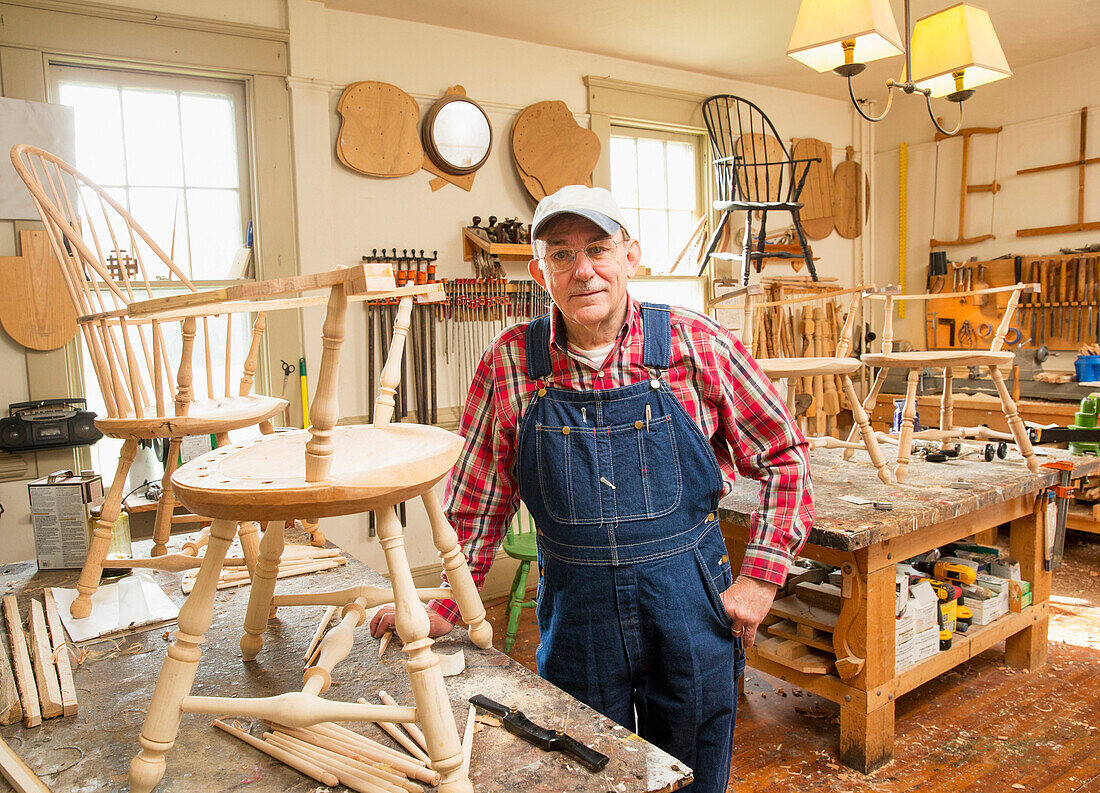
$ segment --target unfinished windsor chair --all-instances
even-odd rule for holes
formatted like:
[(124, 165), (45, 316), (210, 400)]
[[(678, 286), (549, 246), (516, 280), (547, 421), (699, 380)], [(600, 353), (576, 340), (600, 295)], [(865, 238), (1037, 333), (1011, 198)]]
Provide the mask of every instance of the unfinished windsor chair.
[[(885, 300), (881, 353), (866, 353), (860, 357), (865, 365), (880, 368), (863, 407), (868, 414), (873, 411), (888, 369), (895, 368), (907, 370), (907, 385), (903, 411), (903, 419), (899, 435), (895, 475), (898, 482), (904, 482), (907, 475), (913, 440), (950, 441), (968, 439), (1001, 439), (1014, 441), (1029, 470), (1037, 472), (1040, 466), (1026, 429), (1004, 380), (1001, 367), (1011, 367), (1015, 359), (1014, 352), (1003, 350), (1004, 341), (1022, 293), (1039, 292), (1038, 284), (1018, 283), (1014, 285), (951, 293), (902, 295), (896, 289), (868, 295), (868, 299)], [(938, 350), (893, 352), (893, 305), (895, 301), (960, 298), (1000, 294), (1009, 292), (1009, 298), (988, 350)], [(1009, 433), (998, 432), (985, 427), (956, 427), (953, 420), (953, 388), (952, 367), (986, 366), (998, 393)], [(943, 368), (943, 385), (939, 429), (915, 431), (917, 386), (921, 371), (925, 368)]]
[[(781, 320), (771, 347), (789, 353), (778, 357), (755, 357), (757, 363), (773, 384), (785, 380), (787, 405), (793, 417), (796, 413), (796, 393), (811, 393), (817, 409), (814, 434), (809, 433), (803, 419), (803, 429), (811, 448), (865, 449), (882, 482), (891, 483), (891, 475), (879, 445), (879, 436), (871, 427), (868, 415), (857, 397), (851, 375), (862, 367), (861, 359), (850, 356), (853, 325), (865, 287), (816, 293), (774, 301), (757, 302), (752, 298), (762, 293), (762, 288), (749, 286), (734, 290), (711, 302), (711, 308), (742, 298), (744, 317), (741, 334), (742, 343), (751, 352), (754, 348), (760, 309), (773, 308), (781, 309), (802, 305), (807, 309), (812, 305), (812, 320), (802, 343), (794, 333), (786, 332), (796, 320), (792, 315), (790, 326)], [(840, 408), (836, 385), (837, 380), (852, 409), (854, 421), (852, 436), (859, 431), (860, 443), (851, 438), (844, 441), (826, 434), (824, 402), (832, 401)], [(826, 354), (831, 335), (825, 332), (825, 313), (820, 304), (825, 300), (847, 294), (854, 295), (831, 356)]]
[[(325, 721), (419, 722), (426, 737), (432, 768), (442, 776), (438, 790), (457, 793), (472, 791), (455, 722), (429, 632), (429, 619), (420, 601), (455, 598), (474, 644), (489, 648), (493, 633), (453, 528), (446, 519), (432, 487), (450, 471), (463, 445), (460, 436), (430, 425), (390, 424), (415, 294), (443, 297), (441, 284), (430, 284), (393, 289), (392, 271), (382, 293), (364, 287), (364, 263), (328, 274), (313, 285), (330, 287), (322, 332), (324, 348), (307, 430), (286, 432), (219, 448), (180, 467), (173, 476), (177, 497), (189, 508), (213, 517), (209, 543), (190, 596), (179, 613), (179, 628), (164, 660), (140, 738), (141, 750), (130, 765), (131, 792), (149, 793), (165, 774), (165, 754), (174, 744), (182, 713), (208, 713), (267, 718), (289, 726), (306, 727)], [(343, 619), (322, 640), (317, 663), (305, 670), (303, 690), (264, 698), (190, 696), (205, 631), (210, 627), (217, 579), (236, 526), (254, 521), (267, 522), (249, 597), (241, 646), (244, 661), (252, 661), (261, 649), (272, 606), (342, 605)], [(359, 585), (335, 592), (294, 595), (274, 595), (278, 563), (283, 547), (283, 515), (316, 518), (373, 511), (392, 582), (392, 590)], [(318, 696), (330, 687), (333, 668), (352, 651), (354, 629), (365, 621), (368, 607), (394, 602), (397, 631), (404, 643), (415, 707), (339, 702)], [(338, 425), (337, 377), (350, 291), (355, 299), (401, 298), (394, 333), (380, 378), (373, 425)], [(420, 496), (451, 588), (415, 589), (395, 505)], [(202, 299), (202, 294), (130, 305), (131, 315), (151, 310), (161, 318), (194, 309), (190, 298)], [(265, 297), (301, 290), (304, 277), (255, 285)], [(280, 308), (300, 306), (312, 298), (276, 301)], [(221, 305), (222, 310), (246, 310), (244, 305)]]
[[(285, 409), (287, 401), (251, 393), (266, 318), (258, 313), (239, 381), (232, 370), (232, 333), (225, 315), (225, 345), (211, 346), (212, 324), (216, 337), (220, 321), (215, 310), (200, 315), (205, 367), (205, 397), (195, 393), (192, 370), (196, 333), (195, 316), (190, 323), (128, 317), (126, 307), (136, 300), (153, 298), (152, 282), (158, 289), (170, 285), (194, 294), (194, 285), (116, 199), (70, 164), (37, 147), (20, 144), (11, 148), (11, 162), (31, 193), (65, 278), (69, 296), (77, 308), (81, 333), (106, 405), (107, 416), (94, 421), (107, 437), (123, 440), (119, 461), (77, 583), (78, 594), (69, 611), (77, 618), (88, 617), (121, 506), (127, 475), (141, 439), (168, 439), (168, 452), (153, 533), (152, 557), (163, 557), (172, 524), (189, 520), (172, 514), (176, 504), (171, 483), (184, 436), (215, 434), (219, 444), (228, 442), (228, 431), (258, 425), (262, 432), (272, 432), (271, 419)], [(241, 543), (250, 571), (254, 568), (258, 542), (255, 525), (242, 529)], [(179, 375), (174, 374), (168, 363), (180, 349)], [(314, 531), (314, 544), (323, 544), (323, 536)], [(199, 548), (193, 543), (186, 551), (197, 555)], [(127, 566), (122, 559), (114, 566)]]
[[(795, 159), (787, 150), (770, 119), (756, 104), (737, 96), (723, 94), (709, 97), (703, 102), (702, 111), (712, 148), (714, 173), (718, 199), (713, 204), (714, 209), (722, 213), (718, 226), (711, 238), (699, 271), (700, 276), (711, 258), (730, 255), (714, 253), (732, 212), (743, 210), (746, 214), (741, 259), (742, 284), (748, 285), (751, 264), (765, 258), (804, 259), (813, 280), (819, 280), (799, 214), (802, 207), (800, 198), (810, 166), (817, 158)], [(801, 249), (801, 253), (765, 251), (767, 216), (768, 211), (784, 211), (790, 213)], [(760, 213), (760, 225), (757, 237), (757, 249), (753, 251), (752, 212)]]

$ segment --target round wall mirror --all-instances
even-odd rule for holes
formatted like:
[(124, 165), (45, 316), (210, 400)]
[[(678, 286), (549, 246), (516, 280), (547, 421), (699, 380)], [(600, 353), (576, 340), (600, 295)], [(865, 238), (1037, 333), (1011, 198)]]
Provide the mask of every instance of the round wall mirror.
[(464, 175), (472, 173), (482, 166), (488, 158), (492, 144), (492, 132), (488, 117), (476, 103), (463, 95), (453, 94), (445, 96), (434, 103), (425, 116), (421, 129), (421, 138), (425, 151), (434, 165), (449, 174)]

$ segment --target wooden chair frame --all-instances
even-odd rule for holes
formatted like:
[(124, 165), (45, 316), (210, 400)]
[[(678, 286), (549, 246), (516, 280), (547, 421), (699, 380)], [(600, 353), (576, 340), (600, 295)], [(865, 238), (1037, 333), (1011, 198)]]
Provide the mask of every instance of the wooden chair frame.
[[(913, 440), (946, 441), (968, 439), (998, 439), (1014, 441), (1029, 470), (1037, 472), (1040, 466), (1023, 421), (1010, 394), (999, 366), (1011, 363), (1012, 355), (1002, 350), (1011, 321), (1022, 294), (1040, 292), (1038, 284), (1018, 283), (1014, 285), (949, 293), (903, 295), (896, 287), (866, 297), (885, 301), (882, 352), (878, 354), (864, 354), (861, 358), (866, 365), (880, 367), (863, 407), (869, 415), (874, 409), (888, 369), (903, 368), (907, 370), (907, 384), (901, 429), (899, 434), (895, 476), (900, 483), (906, 481)], [(921, 351), (898, 353), (893, 352), (893, 306), (895, 301), (958, 298), (995, 294), (1009, 292), (1009, 299), (988, 351)], [(984, 366), (988, 368), (1000, 399), (1003, 411), (1010, 433), (997, 432), (985, 427), (955, 427), (953, 420), (952, 370), (953, 366)], [(939, 428), (915, 432), (917, 385), (921, 370), (927, 367), (943, 367), (944, 376)]]
[[(867, 451), (881, 481), (888, 484), (892, 479), (879, 445), (884, 437), (872, 429), (869, 418), (856, 394), (850, 373), (863, 364), (850, 356), (853, 326), (860, 302), (867, 289), (863, 286), (829, 292), (808, 294), (780, 300), (756, 303), (753, 298), (764, 291), (759, 286), (734, 289), (711, 303), (712, 307), (741, 297), (745, 317), (742, 332), (742, 342), (750, 352), (753, 348), (757, 311), (769, 307), (814, 304), (839, 295), (853, 294), (852, 300), (832, 356), (825, 355), (820, 336), (815, 337), (815, 355), (800, 357), (757, 358), (757, 362), (772, 381), (787, 380), (787, 405), (793, 417), (795, 413), (795, 381), (802, 380), (802, 393), (811, 393), (818, 408), (815, 436), (805, 433), (811, 448), (843, 448), (847, 450), (863, 449)], [(826, 397), (836, 398), (834, 376), (840, 379), (841, 388), (851, 407), (854, 422), (850, 437), (844, 441), (825, 434), (822, 405)], [(825, 316), (820, 307), (814, 309), (815, 320), (821, 322)], [(854, 436), (858, 430), (861, 441), (856, 443)]]
[[(252, 328), (252, 335), (239, 380), (232, 369), (231, 314), (225, 313), (224, 371), (215, 379), (211, 333), (223, 311), (211, 310), (176, 322), (129, 316), (127, 309), (134, 301), (153, 298), (151, 275), (154, 265), (168, 274), (157, 286), (174, 285), (196, 294), (196, 287), (119, 202), (75, 167), (40, 148), (19, 143), (10, 152), (14, 168), (29, 189), (63, 273), (68, 293), (77, 310), (80, 330), (104, 398), (107, 416), (96, 420), (97, 427), (107, 436), (124, 441), (115, 473), (77, 583), (78, 595), (69, 609), (76, 618), (88, 617), (121, 507), (126, 478), (141, 439), (165, 439), (169, 442), (161, 495), (154, 524), (152, 557), (163, 557), (173, 523), (201, 522), (199, 516), (174, 516), (173, 476), (183, 436), (214, 433), (220, 445), (228, 442), (228, 431), (258, 424), (262, 433), (273, 432), (272, 417), (286, 409), (286, 401), (252, 394), (266, 315), (258, 313)], [(206, 399), (197, 398), (192, 374), (198, 320), (202, 322)], [(255, 565), (258, 539), (254, 525), (241, 532), (242, 548), (251, 570)], [(179, 330), (182, 345), (178, 369), (171, 367), (166, 332), (170, 326)], [(205, 531), (198, 542), (188, 544), (186, 554), (197, 555), (206, 538)], [(313, 525), (313, 544), (324, 545), (324, 535)], [(196, 401), (201, 401), (203, 411), (195, 412)], [(126, 567), (126, 559), (111, 564)], [(142, 560), (141, 567), (157, 567)]]
[[(238, 498), (203, 504), (199, 490), (188, 485), (202, 479), (222, 455), (240, 453), (245, 443), (200, 457), (176, 471), (176, 486), (188, 506), (206, 506), (214, 517), (209, 544), (191, 593), (180, 612), (178, 630), (161, 669), (140, 738), (142, 749), (130, 765), (131, 791), (149, 793), (165, 775), (165, 753), (173, 746), (183, 712), (267, 718), (291, 727), (304, 727), (327, 721), (420, 722), (426, 737), (432, 768), (442, 776), (437, 789), (451, 793), (472, 793), (468, 772), (437, 656), (431, 651), (428, 617), (420, 603), (435, 598), (455, 598), (473, 641), (480, 647), (491, 646), (492, 631), (454, 530), (447, 521), (432, 488), (437, 478), (410, 487), (392, 487), (369, 499), (392, 580), (392, 589), (360, 585), (335, 592), (292, 595), (274, 595), (279, 560), (283, 549), (282, 523), (275, 519), (285, 507), (285, 491), (253, 489)], [(226, 291), (161, 299), (129, 306), (130, 315), (168, 317), (200, 311), (214, 301), (238, 311), (262, 307), (294, 308), (321, 302), (312, 297), (282, 299), (282, 293), (328, 286), (327, 311), (322, 331), (324, 347), (308, 431), (301, 431), (305, 457), (304, 482), (291, 492), (294, 499), (314, 486), (325, 494), (333, 482), (339, 357), (345, 333), (348, 299), (401, 298), (395, 328), (375, 401), (374, 421), (366, 430), (389, 427), (415, 295), (443, 296), (441, 284), (430, 284), (393, 289), (392, 272), (371, 290), (372, 274), (363, 269), (379, 265), (360, 264), (352, 268), (252, 285), (227, 296)], [(217, 580), (236, 526), (249, 521), (268, 519), (252, 584), (241, 643), (243, 659), (250, 662), (261, 649), (269, 617), (279, 605), (342, 605), (342, 621), (321, 640), (316, 664), (305, 671), (303, 690), (264, 698), (190, 696), (205, 632), (210, 628)], [(365, 621), (368, 607), (394, 602), (397, 631), (404, 643), (416, 707), (330, 701), (319, 696), (330, 687), (333, 668), (351, 653), (354, 629)], [(416, 589), (393, 506), (416, 494), (424, 504), (451, 588)], [(350, 514), (358, 507), (325, 500), (317, 515)], [(251, 444), (279, 443), (279, 435), (250, 442)], [(277, 299), (253, 301), (259, 295)]]

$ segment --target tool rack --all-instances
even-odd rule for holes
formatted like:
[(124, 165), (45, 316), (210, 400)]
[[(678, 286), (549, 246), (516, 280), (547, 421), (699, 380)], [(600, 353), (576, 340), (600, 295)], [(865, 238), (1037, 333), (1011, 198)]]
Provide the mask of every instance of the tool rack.
[[(1006, 340), (1006, 349), (1047, 347), (1052, 350), (1076, 350), (1082, 346), (1100, 340), (1100, 253), (1076, 253), (1045, 256), (1029, 256), (949, 264), (948, 275), (929, 278), (930, 294), (972, 289), (980, 285), (993, 287), (1006, 286), (1019, 282), (1040, 284), (1040, 293), (1023, 295), (1017, 308), (1015, 320)], [(973, 298), (932, 298), (925, 302), (925, 341), (927, 349), (987, 349), (1008, 298), (1007, 294), (989, 296), (985, 304), (975, 303)]]

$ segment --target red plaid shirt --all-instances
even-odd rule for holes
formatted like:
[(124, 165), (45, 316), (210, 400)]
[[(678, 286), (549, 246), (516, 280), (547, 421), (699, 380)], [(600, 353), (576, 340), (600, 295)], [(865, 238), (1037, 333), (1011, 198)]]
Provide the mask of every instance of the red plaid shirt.
[[(740, 574), (782, 586), (791, 561), (805, 543), (815, 516), (806, 442), (769, 381), (739, 341), (710, 318), (676, 307), (671, 312), (672, 345), (670, 367), (665, 376), (674, 394), (709, 439), (728, 488), (738, 473), (761, 481), (760, 504), (750, 519), (750, 536)], [(480, 588), (520, 501), (515, 471), (516, 432), (537, 385), (526, 377), (525, 323), (505, 329), (483, 354), (474, 375), (458, 430), (465, 440), (464, 450), (449, 477), (444, 504), (445, 512), (456, 529), (476, 584)], [(639, 382), (650, 377), (643, 363), (643, 331), (640, 304), (631, 299), (626, 322), (602, 367), (596, 371), (588, 360), (566, 348), (564, 323), (554, 310), (550, 342), (554, 386), (581, 391), (610, 389)], [(453, 623), (459, 616), (453, 600), (433, 603), (434, 608)]]

